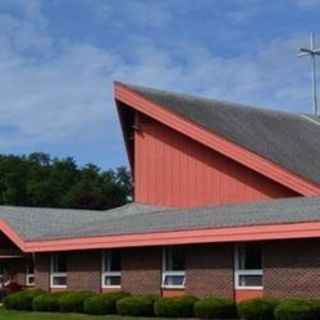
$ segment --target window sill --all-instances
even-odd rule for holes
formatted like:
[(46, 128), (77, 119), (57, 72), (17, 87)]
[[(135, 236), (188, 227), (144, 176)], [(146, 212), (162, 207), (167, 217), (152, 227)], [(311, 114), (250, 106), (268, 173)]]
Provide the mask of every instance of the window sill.
[(103, 286), (100, 288), (105, 289), (121, 289), (121, 285), (111, 285), (107, 286)]
[(163, 285), (162, 284), (161, 289), (173, 289), (184, 290), (185, 288), (185, 286), (184, 285), (180, 286), (168, 285)]
[(234, 288), (236, 289), (234, 290), (262, 290), (265, 288), (262, 286), (246, 286), (248, 287), (244, 286), (238, 286)]

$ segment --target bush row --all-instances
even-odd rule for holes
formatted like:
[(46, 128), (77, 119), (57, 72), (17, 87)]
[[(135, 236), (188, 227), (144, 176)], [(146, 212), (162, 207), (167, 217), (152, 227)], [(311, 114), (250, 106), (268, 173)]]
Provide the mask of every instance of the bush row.
[(198, 299), (192, 296), (185, 296), (168, 298), (149, 295), (136, 295), (134, 296), (122, 291), (99, 294), (85, 291), (77, 292), (51, 293), (47, 293), (41, 290), (25, 290), (7, 296), (3, 301), (5, 308), (18, 310), (59, 312), (76, 312), (96, 315), (115, 314), (130, 316), (154, 316), (172, 318), (179, 318), (196, 317), (204, 319), (234, 319), (238, 317), (242, 319), (251, 320), (315, 320), (320, 319), (320, 301), (308, 299), (293, 299), (280, 301), (268, 298), (259, 298), (246, 300), (241, 302), (237, 305), (232, 300), (219, 297), (212, 297), (204, 299)]
[(22, 291), (7, 296), (3, 301), (5, 308), (18, 310), (60, 312), (74, 312), (98, 315), (111, 314), (116, 314), (130, 316), (153, 316), (179, 318), (190, 317), (196, 316), (202, 318), (215, 318), (226, 319), (236, 317), (236, 306), (234, 302), (230, 300), (221, 298), (211, 298), (200, 300), (192, 296), (186, 296), (167, 298), (148, 295), (138, 295), (132, 296), (128, 293), (119, 291), (99, 294), (85, 291), (79, 292), (47, 293), (40, 290), (30, 290), (28, 291)]
[(250, 320), (316, 320), (320, 319), (320, 301), (311, 299), (289, 299), (280, 301), (278, 300), (267, 298), (261, 298), (259, 299), (254, 299), (246, 300), (242, 302), (238, 305), (238, 312), (239, 316), (243, 319)]

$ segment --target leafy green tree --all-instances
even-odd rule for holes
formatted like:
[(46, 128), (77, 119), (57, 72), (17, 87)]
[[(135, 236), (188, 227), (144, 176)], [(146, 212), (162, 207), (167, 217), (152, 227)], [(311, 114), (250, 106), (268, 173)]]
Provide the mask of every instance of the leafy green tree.
[(93, 209), (103, 210), (126, 204), (131, 198), (131, 178), (128, 170), (124, 167), (120, 167), (116, 169), (102, 170), (94, 164), (88, 164), (83, 167), (79, 167), (73, 159), (69, 157), (64, 159), (54, 158), (47, 154), (43, 153), (33, 153), (27, 156), (0, 155), (0, 205), (7, 205), (45, 207), (70, 208)]

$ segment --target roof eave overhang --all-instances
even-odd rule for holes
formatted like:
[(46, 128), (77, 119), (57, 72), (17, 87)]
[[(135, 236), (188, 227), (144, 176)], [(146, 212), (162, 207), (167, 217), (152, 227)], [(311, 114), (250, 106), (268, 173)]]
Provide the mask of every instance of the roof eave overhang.
[(319, 185), (296, 174), (228, 140), (206, 129), (199, 126), (192, 122), (169, 111), (157, 104), (145, 98), (121, 83), (116, 82), (114, 87), (115, 99), (122, 102), (136, 110), (158, 121), (200, 143), (249, 168), (274, 181), (304, 196), (320, 195), (320, 187)]
[(8, 224), (0, 220), (0, 230), (4, 232), (23, 252), (49, 252), (79, 250), (121, 248), (154, 246), (195, 244), (214, 243), (252, 241), (316, 238), (320, 237), (320, 221), (279, 224), (274, 224), (250, 226), (243, 226), (219, 228), (195, 229), (190, 230), (172, 231), (155, 232), (135, 234), (115, 235), (71, 238), (47, 240), (23, 241)]
[(22, 251), (25, 252), (25, 243), (24, 241), (12, 227), (3, 220), (0, 220), (0, 229), (3, 233), (5, 235)]
[(320, 236), (320, 222), (308, 222), (306, 223), (282, 224), (278, 224), (255, 226), (203, 229), (161, 232), (157, 232), (138, 234), (117, 235), (79, 238), (26, 242), (25, 246), (26, 252), (66, 251), (73, 250), (103, 249), (153, 246), (178, 245), (212, 243), (252, 241), (290, 239), (313, 238)]

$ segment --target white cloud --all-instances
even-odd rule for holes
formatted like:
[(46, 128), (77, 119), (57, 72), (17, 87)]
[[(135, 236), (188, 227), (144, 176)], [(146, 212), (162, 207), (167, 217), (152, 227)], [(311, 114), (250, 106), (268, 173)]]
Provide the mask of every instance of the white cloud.
[[(226, 58), (217, 55), (204, 45), (192, 46), (191, 42), (176, 41), (173, 45), (157, 43), (156, 39), (146, 37), (128, 36), (123, 51), (98, 47), (92, 44), (64, 39), (54, 39), (47, 29), (46, 17), (42, 14), (40, 1), (20, 1), (19, 6), (23, 16), (18, 18), (8, 12), (2, 13), (0, 20), (0, 94), (1, 98), (0, 111), (0, 128), (5, 127), (0, 136), (0, 147), (34, 145), (41, 143), (69, 144), (73, 142), (81, 144), (104, 140), (117, 143), (120, 138), (112, 95), (112, 81), (116, 79), (139, 84), (204, 95), (251, 104), (277, 106), (283, 109), (309, 110), (307, 105), (303, 108), (309, 96), (308, 63), (296, 57), (297, 46), (303, 42), (302, 36), (294, 35), (289, 39), (277, 39), (262, 46), (258, 54), (254, 56), (249, 52), (245, 54)], [(160, 25), (172, 18), (167, 7), (161, 12), (149, 17), (150, 22)], [(145, 24), (143, 9), (136, 7), (137, 23)], [(143, 2), (134, 2), (139, 5)]]
[[(160, 27), (168, 24), (173, 17), (172, 10), (169, 8), (175, 3), (171, 0), (171, 3), (167, 1), (158, 1), (154, 0), (148, 1), (139, 0), (123, 1), (120, 4), (113, 1), (98, 0), (93, 7), (98, 16), (103, 20), (110, 19), (114, 19), (117, 26), (123, 26), (129, 24), (145, 27)], [(89, 4), (91, 2), (87, 0)]]
[(318, 0), (294, 0), (294, 3), (299, 7), (303, 9), (311, 9), (316, 7), (320, 7), (320, 1)]

